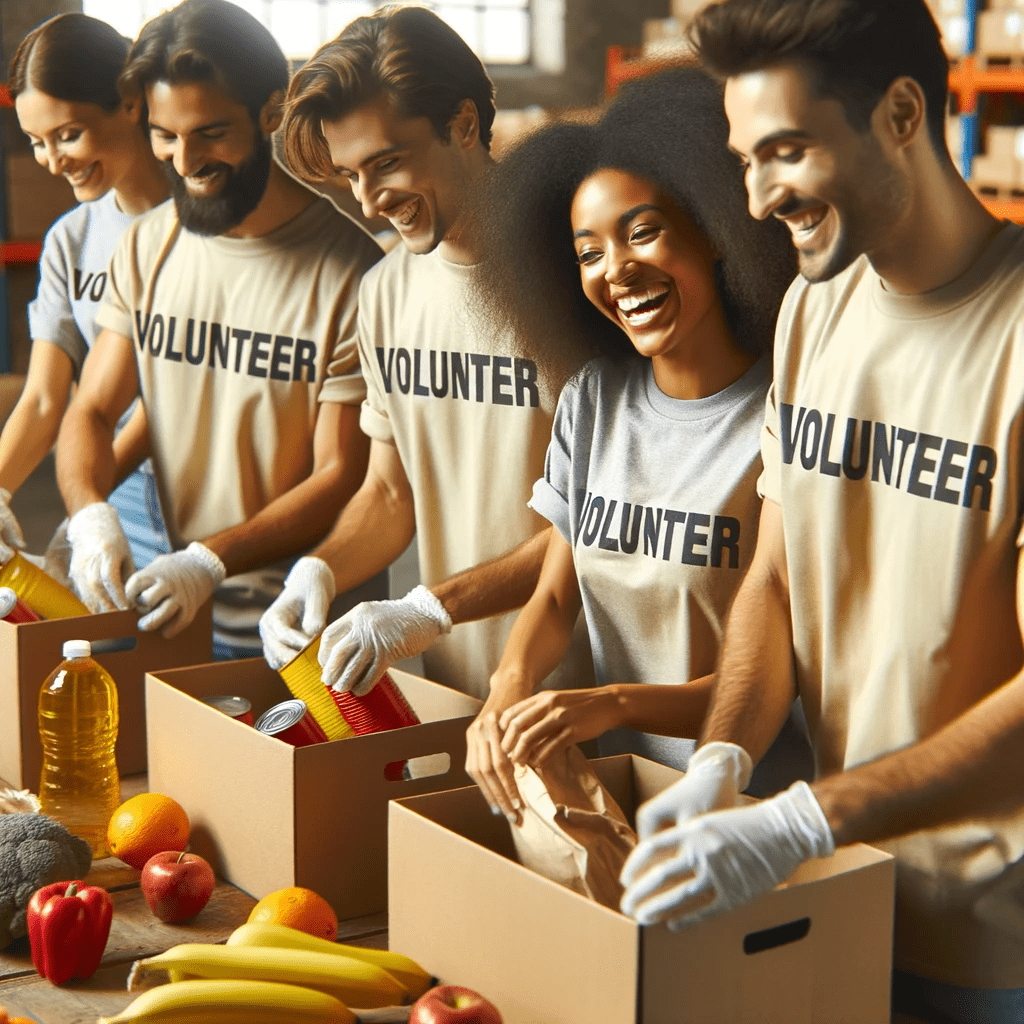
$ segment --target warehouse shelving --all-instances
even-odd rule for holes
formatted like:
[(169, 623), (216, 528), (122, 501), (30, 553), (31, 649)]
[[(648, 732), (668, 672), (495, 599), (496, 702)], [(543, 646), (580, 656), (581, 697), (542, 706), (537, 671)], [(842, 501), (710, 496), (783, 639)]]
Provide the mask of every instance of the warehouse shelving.
[[(41, 241), (9, 241), (0, 237), (0, 265), (24, 263), (31, 264), (38, 262), (41, 251)], [(8, 90), (6, 86), (0, 85), (0, 107), (12, 107), (13, 103)]]

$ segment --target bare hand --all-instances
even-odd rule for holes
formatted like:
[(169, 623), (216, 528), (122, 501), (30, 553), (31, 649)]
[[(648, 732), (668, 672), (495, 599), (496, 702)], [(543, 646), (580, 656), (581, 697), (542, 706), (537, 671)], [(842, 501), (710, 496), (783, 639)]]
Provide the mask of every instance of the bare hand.
[(594, 738), (620, 725), (620, 703), (612, 686), (580, 690), (546, 691), (533, 695), (505, 710), (501, 716), (499, 726), (503, 735), (502, 748), (511, 761), (535, 767), (541, 765), (554, 754), (580, 742)]
[(488, 709), (489, 701), (467, 731), (467, 743), (466, 772), (474, 779), (495, 814), (504, 814), (510, 822), (517, 824), (522, 820), (519, 813), (522, 804), (514, 776), (514, 767), (502, 747), (502, 735), (499, 725), (500, 707)]

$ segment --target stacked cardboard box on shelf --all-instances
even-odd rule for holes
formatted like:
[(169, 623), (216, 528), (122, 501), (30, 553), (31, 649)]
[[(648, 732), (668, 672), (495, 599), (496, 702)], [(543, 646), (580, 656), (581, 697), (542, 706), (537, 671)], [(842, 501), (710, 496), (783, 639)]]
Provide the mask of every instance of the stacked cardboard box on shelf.
[(1024, 0), (990, 0), (988, 9), (977, 13), (975, 49), (983, 62), (993, 58), (997, 60), (1024, 56)]
[(971, 183), (975, 188), (1000, 191), (1009, 190), (1017, 191), (1024, 190), (1024, 127), (990, 126), (985, 133), (985, 152), (974, 157), (972, 162)]

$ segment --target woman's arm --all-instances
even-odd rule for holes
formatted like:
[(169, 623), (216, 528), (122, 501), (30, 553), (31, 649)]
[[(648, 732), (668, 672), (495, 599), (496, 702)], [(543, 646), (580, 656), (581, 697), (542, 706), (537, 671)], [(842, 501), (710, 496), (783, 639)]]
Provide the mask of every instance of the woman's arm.
[(491, 805), (514, 821), (518, 819), (519, 798), (511, 763), (501, 747), (501, 735), (498, 720), (504, 710), (530, 694), (561, 661), (567, 651), (581, 606), (581, 599), (571, 546), (556, 530), (552, 530), (536, 589), (516, 620), (505, 647), (501, 661), (490, 682), (490, 694), (480, 714), (468, 730), (466, 770), (478, 784)]
[(67, 406), (73, 378), (72, 362), (66, 352), (55, 344), (44, 340), (35, 340), (32, 345), (26, 382), (18, 401), (0, 433), (0, 485), (13, 495), (36, 468), (55, 443), (63, 415)]
[(122, 430), (116, 435), (113, 446), (115, 462), (115, 487), (125, 480), (150, 454), (150, 441), (145, 410), (142, 401), (140, 400)]

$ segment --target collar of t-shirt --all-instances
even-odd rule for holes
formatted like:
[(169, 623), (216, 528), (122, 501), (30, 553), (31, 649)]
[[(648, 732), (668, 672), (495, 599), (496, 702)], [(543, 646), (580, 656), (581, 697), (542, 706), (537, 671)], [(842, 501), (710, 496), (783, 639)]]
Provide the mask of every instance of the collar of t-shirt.
[(659, 414), (677, 421), (696, 421), (713, 417), (734, 407), (759, 389), (763, 389), (770, 378), (772, 362), (766, 357), (761, 357), (741, 377), (719, 392), (701, 399), (680, 399), (667, 396), (657, 385), (651, 360), (644, 360), (644, 390), (650, 406)]
[(998, 273), (1000, 265), (1012, 249), (1024, 241), (1024, 228), (1007, 220), (976, 260), (965, 272), (948, 284), (920, 295), (905, 295), (886, 290), (881, 279), (873, 270), (869, 271), (873, 281), (872, 294), (876, 308), (887, 316), (897, 319), (923, 319), (943, 315), (969, 302), (987, 288), (996, 286), (1001, 275)]

